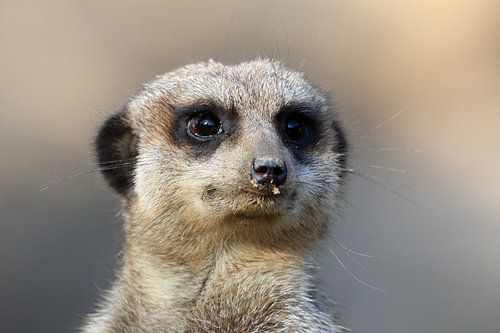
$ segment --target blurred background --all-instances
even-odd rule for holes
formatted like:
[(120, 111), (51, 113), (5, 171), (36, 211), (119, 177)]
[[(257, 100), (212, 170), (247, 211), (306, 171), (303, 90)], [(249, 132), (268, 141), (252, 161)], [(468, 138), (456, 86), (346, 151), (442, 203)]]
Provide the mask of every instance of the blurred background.
[(261, 56), (279, 59), (293, 68), (305, 70), (315, 83), (331, 93), (351, 141), (351, 172), (337, 221), (319, 259), (321, 278), (339, 304), (340, 322), (358, 333), (476, 332), (500, 332), (500, 56), (500, 2), (484, 0), (276, 1), (33, 1), (0, 1), (0, 332), (72, 332), (78, 328), (84, 315), (93, 310), (103, 290), (109, 287), (117, 263), (121, 237), (119, 202), (95, 170), (92, 142), (100, 123), (154, 76), (191, 62), (212, 58), (231, 64)]

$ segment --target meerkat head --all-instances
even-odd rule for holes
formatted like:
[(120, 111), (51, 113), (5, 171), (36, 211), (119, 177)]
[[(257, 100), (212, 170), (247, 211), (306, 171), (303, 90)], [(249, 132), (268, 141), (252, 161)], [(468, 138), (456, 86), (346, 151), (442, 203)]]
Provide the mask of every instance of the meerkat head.
[(123, 109), (106, 121), (96, 140), (99, 164), (110, 185), (124, 198), (126, 213), (147, 221), (155, 220), (157, 225), (171, 228), (173, 224), (201, 232), (214, 228), (246, 233), (262, 230), (287, 233), (287, 229), (299, 229), (305, 232), (326, 225), (334, 209), (336, 194), (339, 190), (346, 154), (346, 140), (324, 94), (309, 83), (303, 74), (288, 69), (279, 63), (267, 60), (257, 60), (236, 65), (225, 65), (211, 61), (187, 66), (161, 76), (144, 87), (143, 91), (130, 99)]

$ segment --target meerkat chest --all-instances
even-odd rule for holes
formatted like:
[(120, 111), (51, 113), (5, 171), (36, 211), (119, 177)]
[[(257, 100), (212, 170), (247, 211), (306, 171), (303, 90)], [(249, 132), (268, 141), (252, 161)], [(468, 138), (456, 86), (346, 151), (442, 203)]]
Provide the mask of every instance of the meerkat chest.
[(206, 279), (196, 300), (187, 315), (187, 332), (331, 332), (335, 332), (334, 326), (328, 315), (321, 312), (312, 301), (304, 285), (304, 277), (301, 272), (294, 270), (280, 273), (269, 267), (240, 267), (236, 265), (231, 267), (218, 270), (214, 272)]

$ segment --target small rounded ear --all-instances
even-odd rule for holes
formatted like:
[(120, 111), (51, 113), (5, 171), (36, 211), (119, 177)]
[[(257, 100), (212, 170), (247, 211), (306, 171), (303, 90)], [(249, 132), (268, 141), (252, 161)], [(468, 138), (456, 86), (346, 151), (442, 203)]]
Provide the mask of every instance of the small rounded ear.
[(137, 146), (138, 138), (131, 128), (126, 107), (120, 111), (107, 119), (101, 128), (96, 138), (95, 143), (96, 150), (99, 168), (112, 188), (116, 190), (119, 194), (126, 196), (131, 192), (134, 184), (134, 172), (136, 164), (137, 154)]
[(334, 148), (335, 152), (339, 154), (339, 155), (338, 161), (343, 169), (346, 166), (348, 154), (348, 142), (344, 131), (342, 127), (337, 121), (333, 121), (332, 126), (334, 131), (335, 143)]

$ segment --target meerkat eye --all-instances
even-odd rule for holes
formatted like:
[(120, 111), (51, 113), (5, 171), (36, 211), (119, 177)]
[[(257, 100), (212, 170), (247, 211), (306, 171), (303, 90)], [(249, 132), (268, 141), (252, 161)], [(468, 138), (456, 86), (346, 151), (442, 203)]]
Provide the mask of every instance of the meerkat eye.
[(217, 115), (213, 113), (209, 112), (201, 112), (194, 115), (189, 121), (187, 127), (188, 134), (197, 138), (204, 138), (212, 136), (218, 134), (222, 132), (221, 122)]
[(296, 142), (300, 142), (306, 139), (309, 134), (309, 122), (307, 118), (303, 116), (296, 114), (290, 114), (286, 119), (284, 124), (285, 128), (284, 127), (284, 132), (288, 141)]

